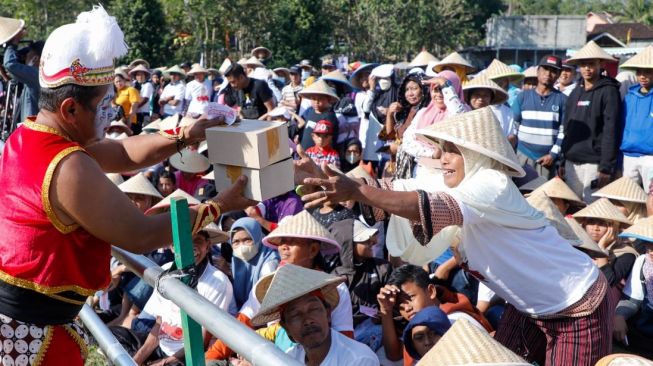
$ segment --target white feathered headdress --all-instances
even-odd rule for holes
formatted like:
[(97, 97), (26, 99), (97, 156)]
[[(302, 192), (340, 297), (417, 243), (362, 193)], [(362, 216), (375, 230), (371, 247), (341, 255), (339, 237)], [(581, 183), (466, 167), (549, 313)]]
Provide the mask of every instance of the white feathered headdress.
[(124, 41), (124, 35), (116, 21), (115, 17), (110, 16), (102, 6), (94, 6), (93, 10), (79, 14), (75, 23), (64, 25), (54, 30), (47, 39), (43, 50), (39, 72), (40, 87), (53, 88), (67, 84), (74, 84), (86, 86), (92, 86), (112, 84), (114, 68), (113, 59), (123, 56), (127, 53), (127, 46)]

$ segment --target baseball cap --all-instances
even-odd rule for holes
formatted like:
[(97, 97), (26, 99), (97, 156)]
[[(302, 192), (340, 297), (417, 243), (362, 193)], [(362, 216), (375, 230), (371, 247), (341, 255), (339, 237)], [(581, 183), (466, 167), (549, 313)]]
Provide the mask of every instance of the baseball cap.
[(546, 56), (542, 57), (538, 65), (539, 66), (547, 66), (560, 70), (562, 69), (562, 62), (560, 58), (556, 56), (552, 55), (544, 55)]
[(576, 68), (576, 66), (568, 63), (568, 59), (566, 59), (562, 61), (562, 66), (563, 68), (575, 70)]
[(289, 68), (289, 73), (292, 74), (301, 74), (301, 68), (297, 65), (296, 65)]
[(314, 133), (319, 134), (332, 134), (333, 132), (333, 126), (331, 122), (327, 120), (320, 120), (316, 125), (313, 131)]

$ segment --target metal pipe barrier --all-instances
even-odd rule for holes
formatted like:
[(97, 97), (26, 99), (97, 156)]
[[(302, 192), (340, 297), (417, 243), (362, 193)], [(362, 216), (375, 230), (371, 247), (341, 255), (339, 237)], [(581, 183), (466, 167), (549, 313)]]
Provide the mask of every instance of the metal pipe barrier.
[(85, 304), (82, 309), (79, 315), (85, 326), (92, 334), (107, 358), (112, 364), (120, 366), (138, 366), (131, 357), (114, 336), (107, 326), (102, 321), (95, 312), (89, 305)]
[[(164, 277), (159, 282), (159, 290), (163, 297), (172, 301), (215, 336), (221, 340), (230, 348), (256, 366), (299, 366), (303, 364), (291, 358), (279, 349), (271, 342), (263, 338), (225, 311), (220, 309), (176, 278)], [(155, 287), (158, 277), (163, 271), (160, 267), (144, 256), (134, 254), (113, 246), (112, 255), (148, 284)]]

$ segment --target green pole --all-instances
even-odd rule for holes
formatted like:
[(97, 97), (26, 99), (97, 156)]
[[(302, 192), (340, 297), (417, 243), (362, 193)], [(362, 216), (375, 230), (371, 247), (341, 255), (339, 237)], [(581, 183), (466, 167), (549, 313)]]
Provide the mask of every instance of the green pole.
[[(171, 201), (171, 212), (172, 228), (175, 258), (175, 263), (178, 269), (180, 269), (194, 263), (193, 245), (191, 232), (190, 221), (188, 206), (186, 199), (180, 198), (173, 198)], [(198, 323), (188, 316), (186, 312), (182, 310), (180, 312), (182, 321), (185, 357), (185, 362), (187, 366), (205, 366), (204, 349), (203, 345), (202, 328)], [(182, 281), (188, 283), (188, 278), (183, 278)]]

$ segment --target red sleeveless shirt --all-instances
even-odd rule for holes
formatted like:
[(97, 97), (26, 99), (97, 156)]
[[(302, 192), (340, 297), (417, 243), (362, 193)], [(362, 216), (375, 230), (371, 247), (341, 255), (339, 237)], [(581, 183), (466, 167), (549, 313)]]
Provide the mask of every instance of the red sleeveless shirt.
[(110, 260), (110, 245), (90, 234), (76, 224), (66, 225), (59, 220), (51, 205), (49, 198), (53, 174), (60, 161), (71, 153), (85, 151), (80, 145), (67, 139), (64, 135), (49, 127), (28, 121), (15, 131), (7, 141), (4, 152), (0, 158), (0, 221), (2, 228), (0, 238), (0, 280), (15, 286), (35, 291), (65, 302), (80, 305), (79, 298), (73, 299), (65, 295), (71, 291), (84, 297), (89, 296), (108, 285), (110, 278), (109, 264)]

